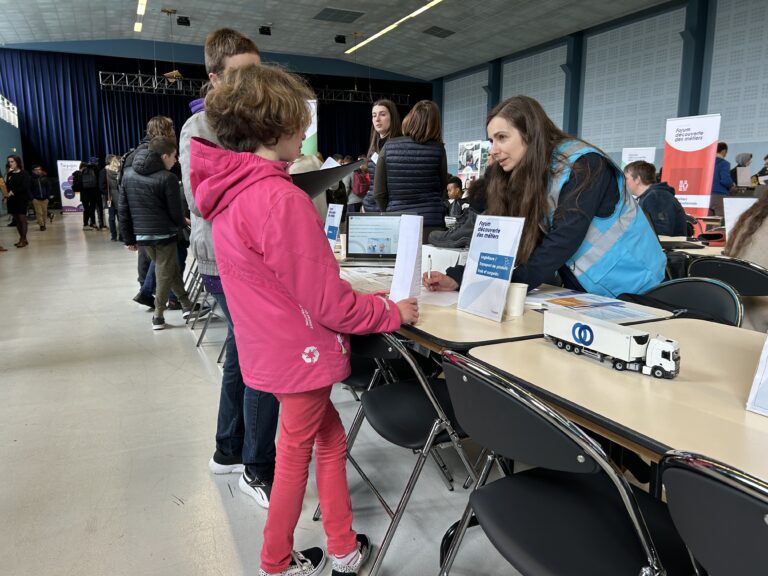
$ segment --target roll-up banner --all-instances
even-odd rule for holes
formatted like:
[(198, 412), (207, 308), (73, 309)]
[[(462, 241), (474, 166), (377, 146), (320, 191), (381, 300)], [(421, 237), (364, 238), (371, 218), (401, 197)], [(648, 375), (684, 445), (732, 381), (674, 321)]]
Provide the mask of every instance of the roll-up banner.
[(79, 169), (81, 160), (58, 160), (57, 163), (59, 183), (61, 195), (62, 208), (62, 212), (82, 212), (83, 208), (79, 194), (72, 190), (72, 185), (73, 181), (72, 174)]
[(715, 159), (721, 118), (719, 114), (667, 119), (662, 179), (675, 189), (675, 194), (687, 213), (697, 217), (708, 215), (713, 178)]

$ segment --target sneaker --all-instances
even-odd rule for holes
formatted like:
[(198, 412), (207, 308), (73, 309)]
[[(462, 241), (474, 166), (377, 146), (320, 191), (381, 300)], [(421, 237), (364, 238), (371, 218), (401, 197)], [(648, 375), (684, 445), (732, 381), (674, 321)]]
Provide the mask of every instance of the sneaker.
[(193, 314), (196, 314), (200, 309), (200, 313), (199, 317), (203, 317), (210, 312), (210, 307), (202, 307), (200, 303), (196, 303), (190, 308), (182, 308), (183, 312), (182, 313), (182, 318), (186, 320)]
[(40, 231), (44, 231), (46, 230), (46, 226), (45, 225), (41, 225), (40, 227)]
[(182, 308), (181, 303), (176, 300), (172, 300), (174, 301), (169, 301), (166, 309), (169, 310), (181, 310)]
[(314, 547), (298, 552), (295, 551), (291, 553), (292, 559), (288, 567), (284, 571), (277, 573), (268, 573), (261, 568), (258, 573), (259, 576), (313, 576), (321, 572), (326, 562), (326, 556), (322, 548)]
[(140, 291), (133, 299), (133, 301), (146, 306), (151, 309), (155, 309), (155, 302), (153, 297), (142, 294)]
[(165, 328), (166, 326), (165, 322), (163, 317), (159, 317), (153, 316), (152, 321), (152, 326), (153, 330), (161, 330)]
[(230, 474), (233, 473), (242, 474), (245, 470), (245, 466), (240, 462), (235, 461), (230, 457), (225, 457), (217, 449), (209, 461), (208, 465), (210, 472), (216, 475)]
[(458, 218), (455, 226), (449, 230), (443, 231), (433, 231), (429, 234), (428, 241), (431, 244), (438, 247), (453, 248), (464, 248), (469, 246), (471, 239), (477, 214), (471, 209), (467, 209), (464, 214)]
[(258, 505), (266, 509), (269, 509), (269, 499), (271, 491), (271, 482), (265, 482), (257, 477), (250, 474), (246, 467), (238, 483), (240, 491), (254, 499)]
[(357, 534), (357, 549), (351, 557), (343, 560), (333, 555), (332, 556), (332, 576), (336, 576), (349, 575), (356, 576), (362, 566), (366, 563), (370, 556), (371, 548), (369, 540), (367, 536), (363, 534)]

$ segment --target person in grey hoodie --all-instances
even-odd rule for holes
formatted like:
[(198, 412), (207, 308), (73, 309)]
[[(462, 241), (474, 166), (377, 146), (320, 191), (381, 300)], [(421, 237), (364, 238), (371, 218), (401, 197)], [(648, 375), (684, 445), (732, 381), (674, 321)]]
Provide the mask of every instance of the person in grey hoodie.
[[(207, 291), (212, 294), (226, 318), (228, 326), (216, 436), (216, 449), (209, 463), (209, 470), (215, 474), (242, 473), (239, 482), (240, 490), (255, 500), (258, 505), (268, 508), (276, 456), (275, 442), (279, 405), (274, 395), (245, 386), (241, 372), (230, 313), (222, 286), (216, 261), (212, 235), (212, 223), (202, 217), (195, 204), (190, 177), (190, 139), (196, 136), (218, 145), (218, 139), (207, 121), (202, 97), (189, 105), (193, 114), (183, 126), (180, 136), (180, 157), (183, 187), (190, 211), (192, 224), (190, 242), (191, 248)], [(209, 34), (205, 43), (205, 60), (209, 81), (214, 86), (218, 85), (220, 75), (229, 69), (249, 64), (260, 64), (260, 54), (254, 42), (235, 30), (221, 29)]]

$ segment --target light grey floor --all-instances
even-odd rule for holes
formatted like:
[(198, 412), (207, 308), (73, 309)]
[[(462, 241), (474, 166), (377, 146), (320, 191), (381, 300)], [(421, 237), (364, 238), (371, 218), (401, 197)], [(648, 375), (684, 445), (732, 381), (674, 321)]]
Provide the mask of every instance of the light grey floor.
[[(10, 252), (0, 253), (0, 471), (0, 574), (11, 576), (94, 576), (257, 575), (265, 511), (237, 490), (237, 476), (212, 477), (206, 467), (212, 452), (221, 372), (215, 361), (225, 334), (221, 324), (213, 323), (202, 348), (195, 348), (197, 335), (184, 326), (180, 312), (165, 313), (170, 330), (152, 332), (150, 312), (130, 300), (136, 292), (136, 255), (110, 240), (108, 232), (82, 231), (80, 215), (58, 216), (45, 233), (30, 224), (29, 247), (13, 248), (18, 236), (0, 220), (0, 241)], [(445, 489), (433, 464), (428, 463), (386, 560), (383, 575), (420, 575), (437, 574), (438, 544), (446, 528), (459, 517), (468, 494), (459, 487), (453, 494)], [(413, 454), (383, 442), (369, 427), (364, 426), (353, 452), (394, 504), (415, 460)], [(453, 575), (515, 574), (477, 528), (472, 530), (462, 546)], [(368, 533), (375, 544), (382, 538), (388, 517), (350, 467), (350, 483), (357, 530)], [(296, 537), (296, 548), (325, 544), (321, 525), (310, 520), (317, 501), (312, 475)], [(338, 387), (333, 396), (346, 424), (350, 422), (357, 405), (349, 394)], [(459, 460), (446, 450), (447, 463), (460, 476)]]

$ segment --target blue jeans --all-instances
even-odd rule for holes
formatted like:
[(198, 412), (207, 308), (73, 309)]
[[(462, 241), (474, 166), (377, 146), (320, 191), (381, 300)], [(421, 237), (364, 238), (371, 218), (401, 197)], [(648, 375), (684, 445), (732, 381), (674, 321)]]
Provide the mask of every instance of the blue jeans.
[(232, 322), (224, 294), (213, 294), (227, 321), (228, 325), (218, 418), (216, 438), (217, 449), (223, 456), (235, 458), (242, 453), (242, 461), (247, 467), (249, 472), (264, 481), (272, 482), (276, 456), (275, 441), (278, 420), (279, 404), (274, 395), (245, 386), (240, 369)]

